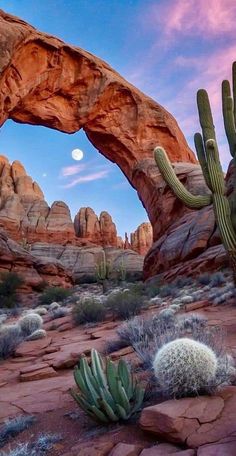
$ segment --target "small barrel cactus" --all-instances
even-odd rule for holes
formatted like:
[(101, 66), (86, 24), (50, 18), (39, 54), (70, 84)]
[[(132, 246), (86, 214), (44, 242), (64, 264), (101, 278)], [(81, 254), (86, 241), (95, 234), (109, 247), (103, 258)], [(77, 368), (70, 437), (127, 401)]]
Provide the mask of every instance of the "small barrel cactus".
[(59, 303), (55, 302), (52, 302), (49, 307), (49, 310), (52, 311), (56, 310), (61, 307)]
[(171, 397), (176, 397), (196, 395), (207, 390), (214, 382), (217, 370), (217, 358), (213, 350), (203, 343), (187, 338), (180, 338), (165, 344), (156, 354), (153, 365), (154, 371), (159, 385), (163, 393)]
[(46, 331), (43, 329), (38, 329), (28, 336), (26, 340), (30, 341), (34, 340), (38, 340), (46, 337), (47, 335)]
[(20, 318), (18, 323), (24, 336), (26, 336), (26, 337), (30, 335), (34, 332), (39, 329), (41, 329), (43, 322), (43, 320), (41, 316), (35, 313), (30, 313)]

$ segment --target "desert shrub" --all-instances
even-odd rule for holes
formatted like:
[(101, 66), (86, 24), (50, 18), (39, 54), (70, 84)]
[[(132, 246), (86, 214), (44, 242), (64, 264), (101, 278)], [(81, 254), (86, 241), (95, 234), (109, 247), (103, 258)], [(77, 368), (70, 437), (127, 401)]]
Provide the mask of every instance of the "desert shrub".
[(112, 311), (114, 317), (118, 318), (125, 319), (138, 314), (142, 309), (144, 305), (144, 301), (143, 297), (129, 290), (124, 290), (119, 292), (110, 294), (107, 299), (105, 304), (108, 309)]
[(113, 353), (126, 347), (130, 344), (125, 341), (120, 339), (116, 339), (118, 340), (114, 340), (108, 341), (106, 342), (105, 353), (105, 354), (109, 355), (107, 354)]
[(180, 338), (166, 344), (159, 350), (158, 350), (154, 360), (153, 367), (157, 381), (162, 393), (170, 397), (181, 397), (195, 395), (202, 393), (207, 392), (207, 387), (211, 387), (215, 381), (217, 369), (217, 356), (210, 347), (197, 341), (187, 338)]
[(40, 297), (39, 300), (40, 304), (50, 304), (54, 302), (60, 302), (71, 296), (71, 290), (65, 289), (61, 287), (47, 287), (43, 292)]
[(75, 280), (75, 284), (79, 284), (77, 285), (84, 284), (90, 284), (97, 283), (97, 279), (95, 275), (88, 275), (84, 274), (83, 276), (79, 277), (78, 276)]
[(174, 285), (179, 288), (181, 288), (192, 285), (193, 283), (193, 278), (189, 277), (187, 277), (183, 276), (178, 278), (174, 281)]
[(173, 297), (177, 296), (178, 292), (178, 291), (177, 287), (173, 284), (168, 284), (161, 286), (159, 292), (159, 296), (163, 298), (168, 297)]
[(46, 337), (47, 335), (46, 331), (43, 329), (39, 329), (37, 330), (36, 330), (29, 335), (29, 336), (25, 339), (29, 341), (42, 339)]
[(211, 274), (206, 272), (207, 273), (200, 274), (197, 278), (198, 283), (202, 285), (209, 285), (211, 281)]
[(34, 423), (35, 423), (36, 419), (34, 416), (30, 415), (21, 415), (17, 417), (12, 419), (7, 420), (0, 428), (0, 447), (2, 447), (8, 442), (10, 438), (17, 436), (20, 433), (27, 429)]
[(39, 314), (41, 316), (45, 315), (49, 312), (48, 311), (45, 307), (38, 307), (36, 308), (35, 308), (33, 312)]
[(67, 316), (69, 312), (67, 308), (59, 307), (60, 308), (55, 308), (55, 309), (51, 311), (50, 309), (49, 313), (50, 315), (53, 320), (56, 319), (61, 318)]
[(18, 323), (21, 329), (22, 333), (25, 337), (29, 336), (34, 332), (39, 329), (41, 329), (41, 327), (43, 323), (42, 317), (39, 315), (34, 313), (30, 313), (20, 318)]
[(147, 297), (151, 299), (152, 298), (157, 297), (155, 296), (159, 295), (160, 289), (160, 281), (158, 280), (154, 281), (152, 281), (149, 283), (145, 285), (145, 293)]
[(106, 310), (102, 302), (99, 300), (93, 297), (86, 297), (75, 303), (72, 309), (72, 318), (74, 322), (76, 325), (93, 322), (98, 322), (104, 320), (105, 316), (105, 310)]
[(220, 286), (226, 283), (225, 277), (223, 273), (219, 271), (220, 272), (213, 273), (211, 277), (210, 284), (213, 288), (214, 287)]
[(22, 286), (24, 282), (22, 278), (16, 273), (12, 272), (4, 272), (0, 274), (0, 307), (3, 307), (12, 308), (16, 306), (18, 298), (17, 297), (17, 290), (18, 290), (20, 286)]
[[(222, 360), (222, 365), (225, 365), (224, 360), (225, 356), (224, 345), (225, 335), (224, 331), (220, 326), (208, 327), (204, 318), (197, 314), (189, 315), (177, 315), (170, 307), (161, 312), (147, 317), (135, 317), (126, 321), (117, 330), (120, 340), (133, 347), (142, 362), (144, 367), (148, 369), (152, 369), (153, 362), (156, 352), (165, 344), (176, 339), (186, 337), (186, 335), (192, 339), (203, 343), (210, 347), (216, 354), (219, 360)], [(223, 383), (223, 376), (227, 377), (227, 372), (221, 375)]]
[(22, 342), (23, 338), (20, 326), (18, 325), (2, 325), (0, 329), (0, 359), (5, 359), (12, 355), (16, 349), (18, 345)]

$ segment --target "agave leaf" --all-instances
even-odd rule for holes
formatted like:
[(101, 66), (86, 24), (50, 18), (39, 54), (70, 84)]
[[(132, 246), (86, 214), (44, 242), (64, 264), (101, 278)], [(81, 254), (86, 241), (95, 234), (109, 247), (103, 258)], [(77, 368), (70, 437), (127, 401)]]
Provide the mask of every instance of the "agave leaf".
[(117, 411), (121, 419), (122, 418), (123, 420), (127, 420), (128, 418), (128, 416), (125, 410), (120, 404), (116, 404)]
[(89, 395), (89, 391), (84, 380), (80, 370), (78, 366), (76, 366), (74, 372), (74, 378), (77, 385), (84, 395), (87, 396)]
[(110, 360), (108, 360), (107, 363), (107, 378), (109, 389), (113, 398), (115, 402), (119, 403), (120, 399), (119, 398), (118, 388), (117, 379), (117, 370), (115, 364)]
[(119, 420), (119, 416), (117, 416), (108, 403), (103, 399), (100, 401), (101, 405), (108, 416), (111, 420), (111, 421), (115, 422)]
[(98, 404), (97, 400), (99, 399), (99, 395), (91, 382), (89, 376), (87, 369), (88, 363), (87, 365), (87, 360), (83, 358), (82, 360), (81, 358), (81, 371), (85, 381), (87, 387), (95, 405), (98, 406)]
[(123, 387), (121, 382), (118, 378), (117, 385), (118, 383), (118, 390), (119, 398), (120, 398), (118, 403), (120, 403), (124, 409), (125, 409), (127, 414), (130, 414), (131, 409), (130, 405), (129, 400), (125, 391), (124, 387)]
[(118, 374), (122, 383), (122, 385), (124, 388), (127, 394), (129, 400), (132, 396), (133, 391), (132, 384), (132, 377), (130, 372), (125, 361), (121, 359), (119, 362), (118, 367)]
[(109, 419), (106, 416), (99, 408), (94, 405), (92, 407), (91, 405), (91, 410), (94, 414), (96, 418), (100, 421), (104, 423), (109, 423)]
[(135, 413), (141, 409), (142, 404), (145, 392), (145, 390), (144, 389), (137, 386), (135, 390), (135, 399), (134, 404), (131, 411), (132, 414)]

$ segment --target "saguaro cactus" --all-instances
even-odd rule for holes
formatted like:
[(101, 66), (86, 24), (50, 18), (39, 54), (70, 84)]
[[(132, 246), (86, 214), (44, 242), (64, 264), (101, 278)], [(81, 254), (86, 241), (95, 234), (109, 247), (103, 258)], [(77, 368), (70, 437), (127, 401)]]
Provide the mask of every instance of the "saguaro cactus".
[(225, 130), (229, 146), (230, 152), (233, 158), (229, 166), (232, 168), (231, 177), (231, 193), (229, 197), (226, 186), (224, 176), (219, 158), (219, 154), (209, 99), (206, 91), (202, 89), (197, 92), (197, 103), (202, 134), (196, 133), (194, 137), (195, 146), (199, 162), (201, 166), (205, 181), (211, 193), (206, 195), (193, 195), (184, 187), (175, 174), (171, 164), (165, 151), (162, 147), (156, 147), (154, 151), (154, 157), (162, 176), (169, 185), (177, 197), (188, 207), (194, 209), (200, 209), (212, 203), (217, 224), (223, 244), (228, 254), (233, 271), (234, 280), (236, 285), (236, 62), (234, 62), (232, 67), (233, 81), (233, 95), (231, 95), (230, 83), (226, 80), (222, 82), (222, 106)]

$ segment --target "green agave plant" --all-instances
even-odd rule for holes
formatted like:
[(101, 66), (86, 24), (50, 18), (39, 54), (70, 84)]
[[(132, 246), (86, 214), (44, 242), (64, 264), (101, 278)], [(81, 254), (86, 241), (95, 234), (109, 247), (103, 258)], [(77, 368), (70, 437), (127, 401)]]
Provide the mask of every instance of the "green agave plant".
[(144, 389), (138, 386), (131, 373), (125, 361), (121, 359), (117, 366), (111, 360), (107, 358), (103, 361), (99, 353), (95, 349), (91, 349), (91, 365), (89, 366), (86, 357), (81, 357), (79, 365), (75, 367), (74, 374), (75, 381), (80, 391), (80, 393), (70, 390), (71, 395), (83, 410), (92, 418), (103, 423), (116, 422), (120, 420), (127, 420), (140, 409), (143, 401), (144, 393)]

